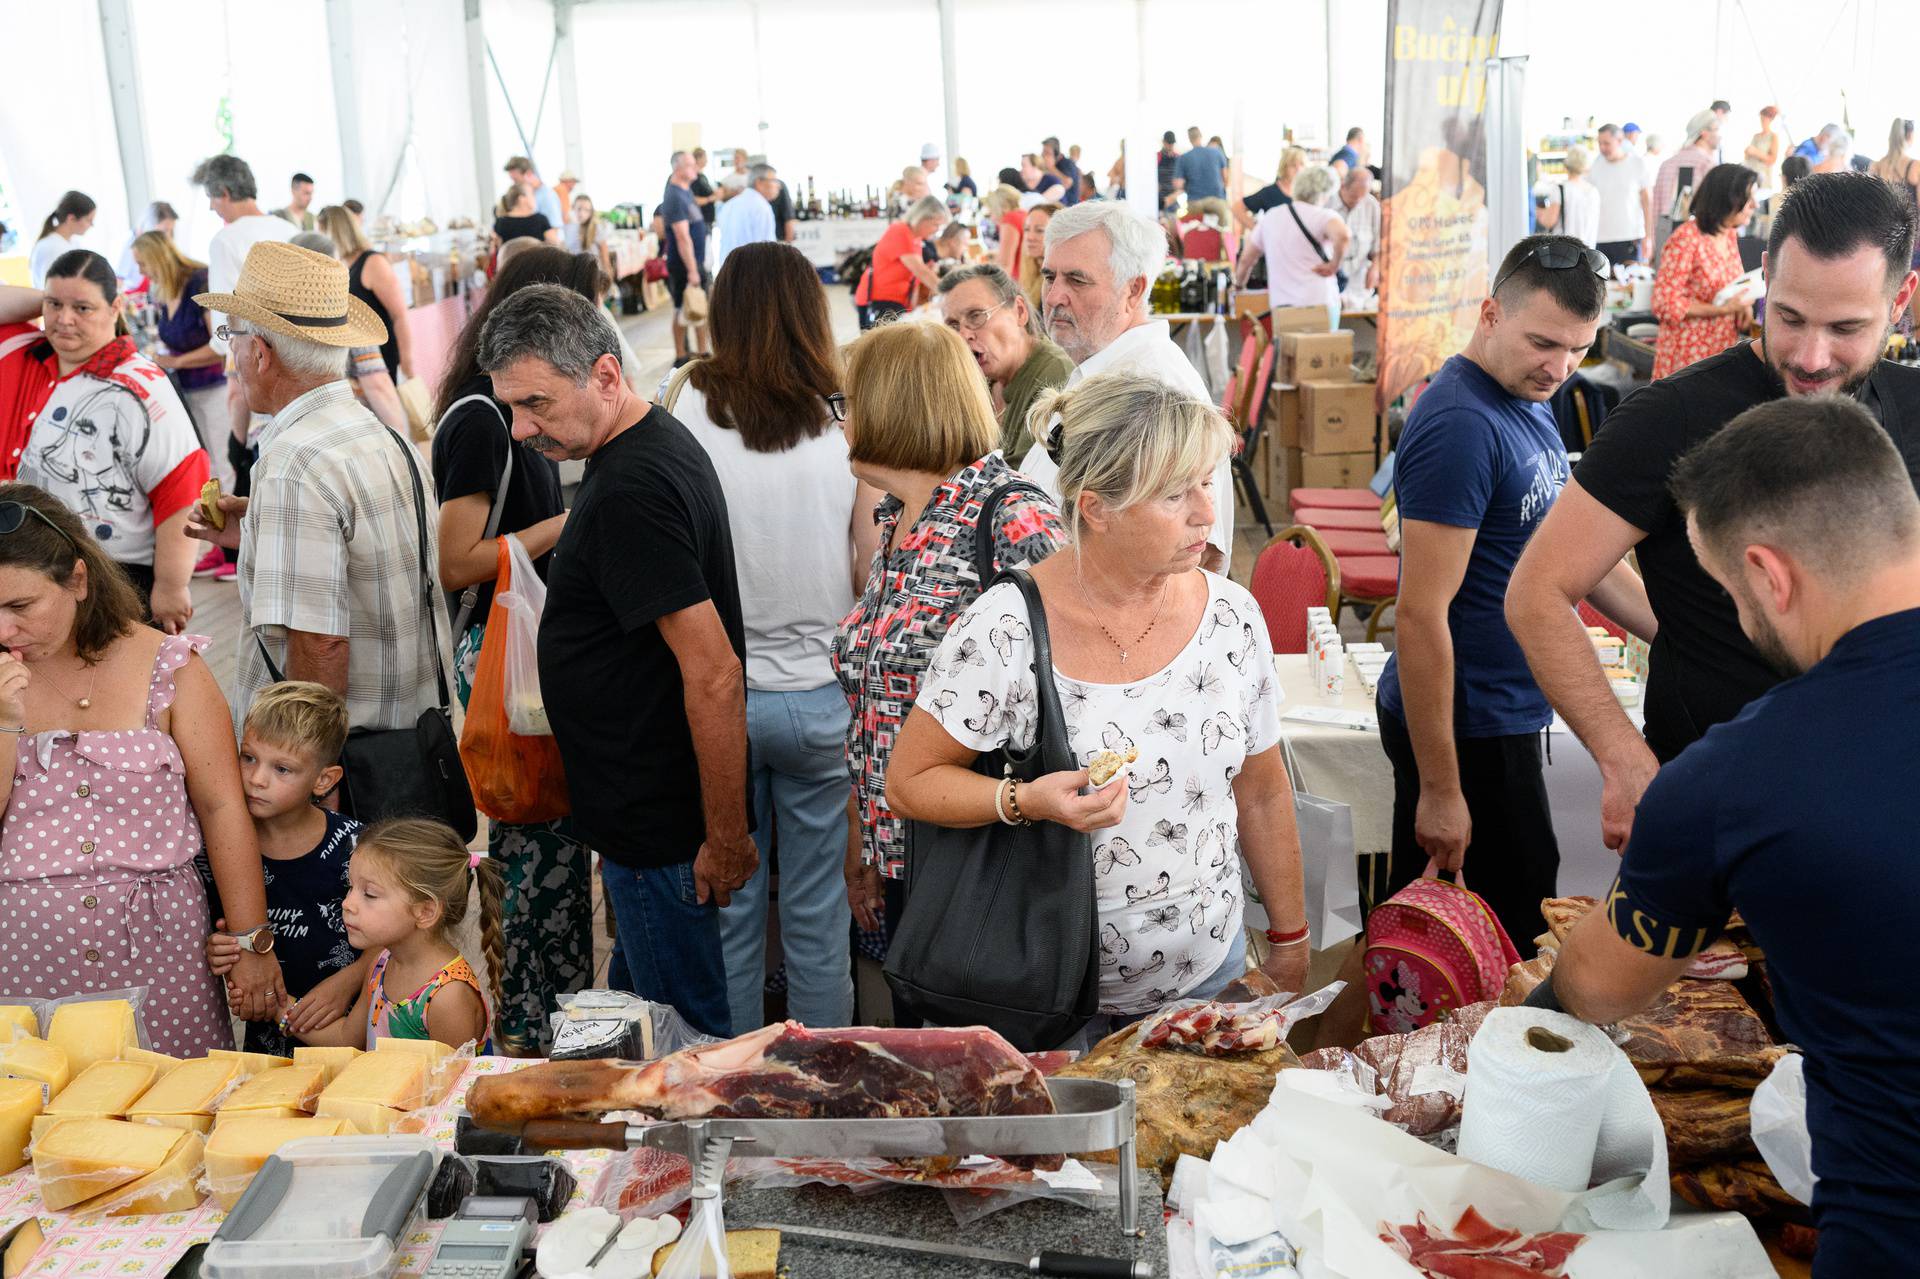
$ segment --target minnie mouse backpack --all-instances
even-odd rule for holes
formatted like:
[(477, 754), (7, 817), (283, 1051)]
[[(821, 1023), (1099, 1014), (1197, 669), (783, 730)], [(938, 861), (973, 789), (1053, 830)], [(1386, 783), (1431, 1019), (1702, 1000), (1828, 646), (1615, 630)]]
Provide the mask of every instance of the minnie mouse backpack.
[(1510, 968), (1520, 960), (1516, 948), (1485, 901), (1463, 885), (1436, 878), (1436, 866), (1430, 861), (1420, 877), (1375, 909), (1368, 918), (1363, 969), (1368, 994), (1370, 1027), (1373, 1034), (1408, 1033), (1470, 1004), (1499, 998)]

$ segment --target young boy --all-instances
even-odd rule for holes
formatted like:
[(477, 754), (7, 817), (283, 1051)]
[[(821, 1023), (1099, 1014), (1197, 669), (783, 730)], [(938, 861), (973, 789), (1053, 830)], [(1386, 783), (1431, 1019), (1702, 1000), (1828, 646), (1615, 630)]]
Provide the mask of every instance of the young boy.
[[(270, 685), (256, 696), (245, 721), (240, 752), (243, 790), (263, 858), (269, 922), (290, 1003), (279, 1021), (248, 1022), (244, 1050), (286, 1056), (296, 1043), (295, 1032), (309, 1032), (338, 1020), (352, 1007), (364, 981), (367, 962), (348, 942), (341, 910), (348, 886), (348, 867), (362, 824), (317, 805), (339, 782), (343, 773), (337, 762), (348, 735), (347, 707), (338, 694), (321, 684), (295, 681)], [(209, 966), (222, 976), (238, 961), (239, 941), (226, 933), (215, 903), (216, 930), (207, 941)]]

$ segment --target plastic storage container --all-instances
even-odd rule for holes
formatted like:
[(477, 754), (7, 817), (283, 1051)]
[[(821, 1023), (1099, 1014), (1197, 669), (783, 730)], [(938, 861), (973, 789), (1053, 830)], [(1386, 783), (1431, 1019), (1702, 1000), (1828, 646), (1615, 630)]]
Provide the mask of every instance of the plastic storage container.
[(424, 1198), (439, 1159), (432, 1141), (415, 1136), (307, 1138), (287, 1143), (268, 1159), (209, 1244), (201, 1266), (205, 1279), (382, 1279), (395, 1273), (398, 1263), (397, 1247), (423, 1220)]

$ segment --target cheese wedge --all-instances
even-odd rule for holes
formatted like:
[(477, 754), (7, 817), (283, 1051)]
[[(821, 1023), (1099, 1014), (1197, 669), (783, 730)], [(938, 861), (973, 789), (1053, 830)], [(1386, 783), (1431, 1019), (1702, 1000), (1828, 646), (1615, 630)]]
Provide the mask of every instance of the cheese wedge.
[(155, 1066), (157, 1072), (156, 1081), (165, 1078), (173, 1069), (181, 1064), (181, 1059), (145, 1049), (129, 1048), (122, 1051), (120, 1059), (126, 1061), (143, 1062)]
[[(166, 1123), (171, 1118), (191, 1116), (211, 1116), (217, 1104), (239, 1077), (241, 1064), (233, 1059), (210, 1057), (183, 1062), (155, 1084), (126, 1112), (129, 1119)], [(172, 1126), (191, 1126), (177, 1123)]]
[(425, 1098), (421, 1104), (438, 1104), (466, 1066), (464, 1060), (457, 1057), (455, 1048), (439, 1041), (383, 1037), (376, 1041), (375, 1051), (406, 1053), (424, 1058), (429, 1064), (430, 1071)]
[[(397, 1110), (415, 1109), (426, 1103), (431, 1079), (430, 1061), (426, 1055), (411, 1052), (378, 1051), (364, 1054), (346, 1066), (321, 1095), (321, 1100), (369, 1102)], [(322, 1108), (317, 1113), (329, 1113)]]
[(161, 1167), (182, 1136), (177, 1130), (116, 1120), (66, 1119), (54, 1125), (34, 1146), (32, 1160), (43, 1203), (57, 1212), (133, 1181)]
[(95, 1063), (80, 1072), (45, 1108), (45, 1114), (54, 1117), (116, 1118), (123, 1116), (153, 1085), (157, 1072), (155, 1067), (145, 1063), (114, 1060), (103, 1060)]
[(12, 1233), (0, 1258), (0, 1279), (16, 1279), (27, 1274), (34, 1257), (44, 1242), (44, 1235), (37, 1218), (29, 1218)]
[(38, 1038), (40, 1032), (38, 1019), (32, 1007), (16, 1004), (0, 1004), (0, 1043), (23, 1036)]
[(162, 1164), (151, 1173), (76, 1205), (71, 1211), (75, 1214), (102, 1213), (109, 1215), (151, 1215), (190, 1211), (198, 1207), (203, 1197), (197, 1184), (203, 1164), (204, 1139), (197, 1131), (179, 1134), (172, 1150)]
[(47, 1040), (66, 1051), (71, 1070), (77, 1075), (97, 1061), (117, 1059), (125, 1048), (140, 1046), (134, 1013), (128, 1001), (113, 999), (64, 1004), (55, 1009), (46, 1036)]
[(213, 1118), (213, 1131), (217, 1132), (223, 1124), (236, 1119), (267, 1118), (279, 1118), (284, 1119), (312, 1117), (309, 1112), (289, 1107), (273, 1107), (236, 1111), (224, 1106)]
[(347, 1065), (362, 1054), (362, 1050), (351, 1047), (302, 1047), (293, 1049), (293, 1061), (295, 1065), (313, 1064), (321, 1066), (324, 1071), (324, 1084), (330, 1084)]
[(357, 1133), (365, 1135), (380, 1135), (388, 1133), (401, 1120), (406, 1117), (406, 1111), (372, 1102), (333, 1097), (322, 1094), (316, 1106), (316, 1113), (319, 1117), (343, 1120), (350, 1124)]
[(10, 1173), (26, 1163), (25, 1150), (31, 1134), (32, 1121), (41, 1114), (44, 1103), (43, 1085), (33, 1080), (0, 1079), (0, 1173)]
[(241, 1084), (220, 1104), (222, 1114), (266, 1110), (300, 1112), (311, 1111), (326, 1081), (324, 1067), (309, 1062), (266, 1071)]
[(241, 1064), (239, 1078), (248, 1079), (264, 1071), (293, 1064), (291, 1059), (267, 1054), (215, 1049), (208, 1052), (208, 1058), (236, 1060)]
[(349, 1135), (352, 1127), (343, 1120), (331, 1118), (273, 1118), (256, 1115), (239, 1114), (222, 1117), (205, 1146), (205, 1162), (208, 1186), (214, 1201), (223, 1208), (232, 1209), (267, 1158), (287, 1142), (304, 1138)]
[(30, 1079), (46, 1085), (50, 1097), (57, 1096), (67, 1085), (70, 1079), (69, 1059), (63, 1050), (43, 1040), (32, 1038), (21, 1038), (0, 1049), (0, 1073), (17, 1078)]

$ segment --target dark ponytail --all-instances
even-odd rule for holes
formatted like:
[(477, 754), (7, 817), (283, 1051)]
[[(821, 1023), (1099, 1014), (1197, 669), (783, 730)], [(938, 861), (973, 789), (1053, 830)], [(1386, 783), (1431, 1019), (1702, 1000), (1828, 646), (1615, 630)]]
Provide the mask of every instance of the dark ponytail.
[(54, 232), (56, 228), (70, 217), (85, 217), (95, 212), (96, 204), (88, 195), (76, 190), (69, 190), (61, 198), (53, 212), (48, 215), (36, 240), (43, 239)]

